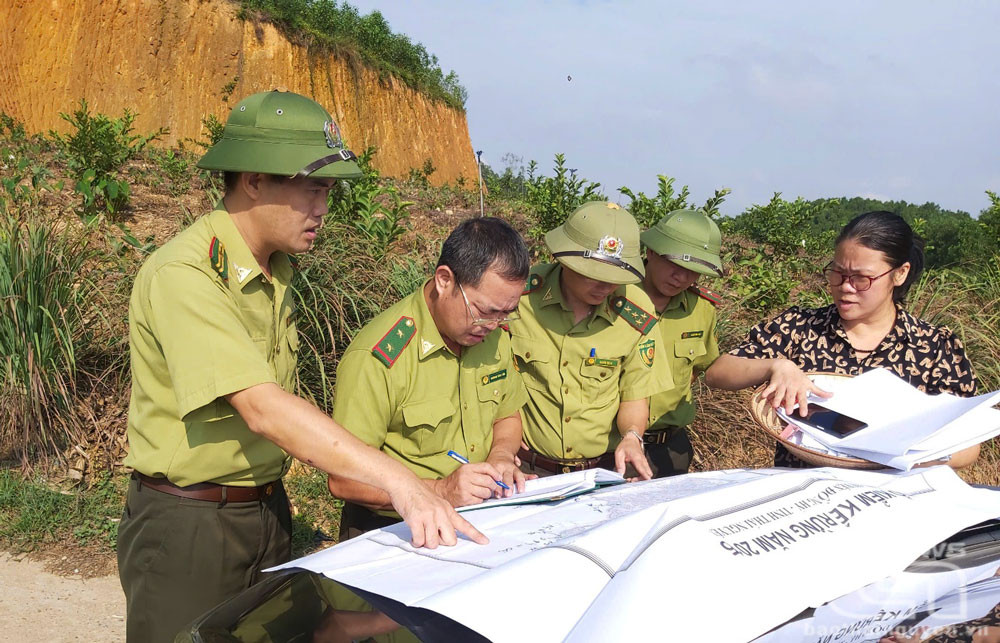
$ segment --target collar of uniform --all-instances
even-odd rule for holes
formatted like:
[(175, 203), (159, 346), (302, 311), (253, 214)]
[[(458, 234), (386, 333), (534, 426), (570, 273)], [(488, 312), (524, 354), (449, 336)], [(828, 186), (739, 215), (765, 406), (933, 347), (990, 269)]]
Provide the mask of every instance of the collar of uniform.
[(561, 289), (560, 281), (561, 277), (561, 265), (557, 263), (545, 278), (539, 296), (540, 307), (545, 307), (558, 304), (566, 311), (570, 311), (564, 300)]
[[(230, 265), (230, 284), (234, 283), (241, 290), (255, 278), (263, 273), (258, 263), (221, 200), (210, 215), (209, 223), (215, 234), (224, 245)], [(288, 284), (291, 280), (294, 272), (287, 254), (279, 251), (271, 255), (271, 265), (272, 277), (277, 277), (280, 282)]]
[(209, 224), (215, 235), (224, 246), (228, 259), (230, 272), (229, 277), (230, 284), (234, 284), (241, 290), (262, 272), (259, 265), (225, 207), (221, 199), (209, 216)]
[(660, 315), (679, 307), (683, 308), (685, 312), (689, 312), (693, 306), (692, 300), (698, 296), (693, 293), (687, 288), (676, 295), (672, 296), (663, 309), (659, 311)]
[(410, 309), (414, 319), (419, 337), (418, 350), (418, 358), (422, 360), (442, 349), (448, 350), (429, 310), (424, 294), (425, 288), (430, 281), (428, 278), (411, 296)]

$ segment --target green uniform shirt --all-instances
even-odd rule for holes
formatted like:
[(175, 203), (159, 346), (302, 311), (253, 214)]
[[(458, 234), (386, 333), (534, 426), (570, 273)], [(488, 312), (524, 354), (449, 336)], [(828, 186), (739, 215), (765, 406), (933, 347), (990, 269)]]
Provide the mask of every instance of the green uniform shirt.
[[(560, 264), (543, 264), (532, 269), (528, 287), (519, 304), (520, 319), (510, 323), (514, 353), (528, 392), (528, 402), (522, 410), (525, 440), (533, 450), (546, 457), (564, 459), (592, 458), (614, 449), (620, 440), (618, 432), (613, 430), (620, 402), (647, 398), (673, 386), (668, 361), (653, 358), (658, 353), (652, 302), (639, 286), (623, 286), (577, 325), (573, 323), (572, 312), (564, 301), (559, 283)], [(635, 326), (626, 321), (626, 314)]]
[(447, 455), (451, 449), (475, 463), (485, 461), (492, 446), (492, 428), (494, 421), (516, 414), (527, 398), (523, 384), (513, 365), (509, 337), (502, 331), (491, 332), (477, 345), (463, 348), (459, 357), (447, 347), (433, 321), (421, 288), (376, 317), (357, 334), (338, 365), (333, 418), (361, 440), (395, 458), (421, 478), (440, 479), (452, 473), (461, 464)]
[(669, 361), (675, 387), (668, 391), (651, 396), (650, 403), (649, 430), (657, 430), (672, 426), (686, 426), (693, 421), (695, 413), (691, 392), (692, 376), (705, 371), (719, 355), (716, 337), (716, 310), (713, 304), (699, 296), (694, 289), (688, 289), (671, 298), (659, 316), (658, 329), (660, 344), (664, 348), (659, 355)]
[(180, 487), (205, 481), (235, 486), (258, 486), (280, 478), (290, 463), (288, 455), (275, 444), (255, 434), (222, 396), (270, 381), (290, 392), (294, 389), (298, 338), (291, 316), (295, 304), (289, 286), (294, 271), (287, 255), (279, 252), (271, 256), (272, 279), (267, 279), (222, 203), (151, 255), (137, 274), (128, 308), (132, 385), (128, 422), (129, 454), (124, 463), (149, 476), (165, 476)]

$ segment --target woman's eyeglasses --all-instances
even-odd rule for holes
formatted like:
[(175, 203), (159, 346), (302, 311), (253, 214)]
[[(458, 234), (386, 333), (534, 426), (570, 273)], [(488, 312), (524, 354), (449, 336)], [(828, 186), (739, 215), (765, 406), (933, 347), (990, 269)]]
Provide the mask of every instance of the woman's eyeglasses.
[(874, 281), (894, 271), (895, 267), (879, 275), (873, 277), (859, 274), (847, 275), (832, 267), (832, 261), (822, 271), (830, 286), (840, 286), (847, 280), (854, 290), (860, 292), (866, 291), (870, 289)]
[(477, 317), (473, 312), (469, 301), (463, 287), (459, 283), (459, 288), (467, 307), (471, 320), (472, 325), (479, 326), (491, 326), (498, 325), (514, 321), (519, 319), (519, 315), (516, 310), (508, 313), (500, 313), (504, 316), (494, 319)]

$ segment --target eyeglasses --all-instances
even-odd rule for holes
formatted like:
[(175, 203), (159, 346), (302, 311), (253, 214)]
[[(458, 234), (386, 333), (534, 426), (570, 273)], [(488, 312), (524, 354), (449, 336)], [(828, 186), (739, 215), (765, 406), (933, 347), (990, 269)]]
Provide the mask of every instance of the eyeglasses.
[(476, 326), (493, 326), (502, 324), (517, 320), (520, 318), (516, 310), (505, 313), (503, 317), (491, 319), (478, 317), (474, 314), (469, 301), (463, 287), (459, 283), (459, 288), (467, 307), (471, 319), (471, 323)]
[(823, 273), (830, 286), (839, 286), (848, 281), (854, 290), (860, 292), (866, 291), (870, 289), (874, 281), (894, 271), (895, 267), (879, 275), (872, 277), (864, 275), (846, 275), (842, 272), (832, 268), (832, 262), (823, 269)]

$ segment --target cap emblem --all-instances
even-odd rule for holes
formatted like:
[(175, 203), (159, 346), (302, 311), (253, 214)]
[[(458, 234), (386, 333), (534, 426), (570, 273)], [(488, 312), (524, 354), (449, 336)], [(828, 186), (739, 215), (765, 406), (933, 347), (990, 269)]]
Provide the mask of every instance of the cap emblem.
[(616, 203), (612, 202), (607, 202), (607, 205), (606, 203), (608, 209), (616, 210), (620, 210), (621, 206)]
[(334, 121), (325, 121), (323, 129), (326, 139), (327, 146), (331, 148), (343, 148), (344, 146), (339, 128)]
[(621, 239), (619, 238), (609, 236), (605, 236), (600, 240), (597, 251), (599, 253), (610, 257), (619, 258), (621, 257), (623, 246)]

